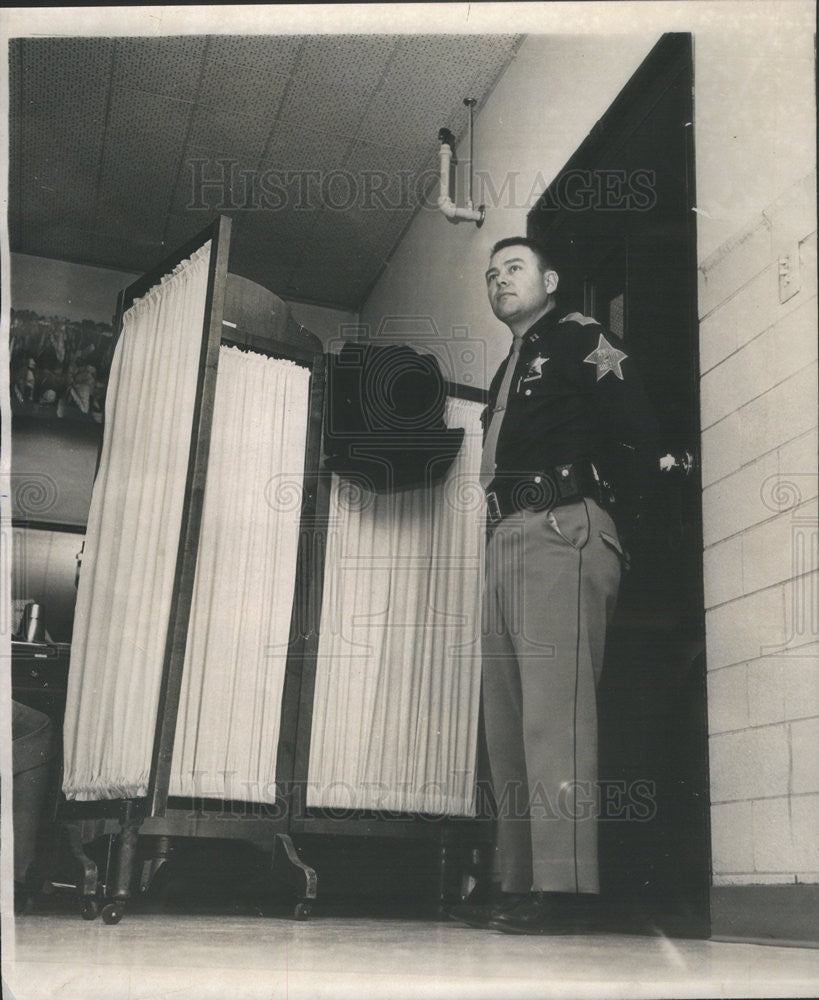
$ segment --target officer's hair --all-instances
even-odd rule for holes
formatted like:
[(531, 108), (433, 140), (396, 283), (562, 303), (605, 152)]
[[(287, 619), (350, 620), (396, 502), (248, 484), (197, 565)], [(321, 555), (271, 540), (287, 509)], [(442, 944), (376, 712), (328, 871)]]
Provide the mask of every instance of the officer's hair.
[(524, 246), (528, 248), (535, 254), (542, 272), (549, 270), (557, 271), (554, 261), (551, 258), (538, 243), (527, 237), (513, 237), (515, 236), (502, 239), (495, 243), (490, 252), (490, 259), (501, 250), (511, 246)]

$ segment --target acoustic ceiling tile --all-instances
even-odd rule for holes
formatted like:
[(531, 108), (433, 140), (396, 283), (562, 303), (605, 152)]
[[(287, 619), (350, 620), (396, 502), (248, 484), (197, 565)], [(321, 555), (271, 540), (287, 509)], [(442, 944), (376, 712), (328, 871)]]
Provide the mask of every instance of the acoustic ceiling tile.
[[(124, 88), (142, 93), (149, 93), (188, 102), (194, 101), (197, 94), (205, 47), (205, 38), (197, 36), (154, 38), (118, 38), (116, 42), (112, 85), (116, 88)], [(133, 100), (140, 100), (135, 94)]]
[(163, 256), (166, 256), (195, 236), (207, 227), (214, 220), (214, 215), (211, 211), (193, 212), (169, 215), (166, 221), (161, 243)]
[(193, 111), (192, 104), (177, 101), (161, 95), (142, 93), (137, 98), (129, 88), (115, 87), (111, 89), (108, 119), (108, 133), (118, 143), (128, 143), (133, 149), (140, 148), (139, 165), (147, 158), (157, 157), (157, 144), (163, 152), (173, 142), (178, 149), (187, 132)]
[(234, 210), (250, 210), (261, 205), (261, 198), (258, 190), (256, 162), (253, 158), (243, 159), (227, 154), (213, 154), (210, 150), (189, 146), (181, 162), (170, 208), (171, 212), (181, 214), (191, 211), (199, 211), (206, 208), (214, 212)]
[[(455, 135), (461, 134), (467, 127), (468, 112), (462, 101), (469, 96), (479, 100), (484, 94), (473, 89), (479, 76), (494, 80), (509, 58), (515, 41), (513, 36), (499, 36), (488, 39), (478, 36), (417, 36), (402, 39), (382, 86), (375, 97), (359, 131), (360, 135), (384, 144), (415, 148), (437, 142), (437, 130), (451, 119), (454, 112), (460, 124)], [(477, 74), (476, 66), (482, 63), (485, 69)]]
[(307, 125), (278, 122), (274, 128), (262, 165), (262, 170), (273, 171), (304, 172), (305, 177), (299, 190), (307, 190), (306, 184), (316, 184), (316, 179), (332, 172), (344, 169), (347, 153), (351, 144), (350, 138), (330, 131), (321, 131)]
[(114, 46), (113, 40), (106, 38), (62, 38), (28, 38), (23, 40), (20, 47), (23, 85), (22, 92), (23, 107), (27, 112), (45, 106), (57, 106), (69, 113), (79, 106), (95, 106), (104, 101), (110, 78)]
[(390, 36), (356, 36), (314, 37), (306, 40), (294, 75), (280, 111), (280, 120), (296, 124), (308, 121), (313, 128), (350, 134), (354, 132), (365, 114), (372, 94), (383, 74), (396, 43)]
[(424, 181), (418, 170), (421, 157), (417, 151), (399, 149), (356, 140), (349, 154), (347, 167), (352, 177), (356, 178), (359, 194), (357, 205), (362, 209), (388, 213), (402, 212), (415, 209), (418, 202), (418, 192), (423, 189)]
[[(180, 172), (182, 148), (180, 138), (186, 134), (192, 106), (153, 95), (142, 95), (137, 108), (130, 107), (131, 95), (127, 91), (115, 90), (112, 97), (109, 129), (106, 134), (105, 152), (100, 181), (98, 228), (115, 221), (110, 213), (114, 206), (123, 214), (132, 213), (144, 226), (146, 219), (157, 220), (150, 225), (161, 234)], [(152, 137), (146, 150), (145, 135)]]
[[(198, 231), (219, 211), (226, 211), (237, 223), (233, 263), (251, 278), (273, 266), (301, 283), (303, 300), (356, 307), (411, 219), (427, 180), (434, 200), (437, 185), (438, 129), (443, 123), (461, 135), (468, 119), (462, 100), (473, 88), (490, 87), (513, 50), (510, 40), (500, 36), (222, 36), (155, 39), (27, 39), (11, 44), (10, 167), (14, 185), (9, 220), (15, 250), (105, 265), (141, 270), (163, 257), (172, 241)], [(196, 170), (200, 184), (211, 184), (206, 198), (195, 198)], [(230, 160), (227, 182), (219, 160)]]
[(194, 108), (188, 139), (188, 144), (201, 149), (206, 149), (213, 155), (228, 156), (245, 162), (249, 162), (256, 166), (265, 148), (271, 129), (271, 122), (259, 115), (250, 115), (222, 108), (206, 108), (200, 105)]
[(278, 263), (292, 267), (310, 260), (307, 255), (310, 247), (309, 235), (310, 227), (302, 220), (291, 213), (262, 212), (264, 213), (237, 213), (232, 216), (234, 220), (234, 232), (232, 238), (232, 248), (239, 257), (258, 255), (269, 258)]
[(22, 130), (19, 158), (20, 169), (24, 178), (33, 182), (40, 188), (62, 191), (68, 201), (93, 201), (99, 168), (99, 160), (103, 130), (100, 117), (77, 114), (67, 121), (55, 111), (27, 117)]
[(204, 106), (228, 108), (273, 121), (302, 43), (300, 36), (271, 36), (209, 36), (199, 100)]

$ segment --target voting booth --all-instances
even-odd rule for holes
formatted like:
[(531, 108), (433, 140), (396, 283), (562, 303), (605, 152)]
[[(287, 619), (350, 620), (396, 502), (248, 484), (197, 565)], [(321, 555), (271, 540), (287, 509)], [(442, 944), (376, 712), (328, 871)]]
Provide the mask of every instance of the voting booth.
[[(297, 848), (301, 833), (433, 837), (444, 856), (453, 829), (464, 831), (476, 816), (476, 758), (480, 678), (480, 594), (483, 571), (483, 499), (479, 484), (482, 393), (445, 382), (430, 440), (441, 462), (428, 480), (390, 482), (390, 427), (367, 460), (386, 462), (387, 474), (376, 483), (327, 460), (328, 368), (339, 364), (271, 292), (229, 272), (230, 219), (223, 218), (121, 294), (104, 429), (91, 503), (72, 638), (64, 731), (63, 820), (79, 865), (83, 916), (118, 923), (138, 876), (144, 889), (161, 865), (174, 838), (204, 837), (242, 839), (266, 851), (297, 892), (296, 916), (307, 917), (321, 877)], [(83, 848), (101, 834), (110, 838), (110, 859), (103, 873)], [(380, 380), (387, 406), (397, 390), (394, 365)], [(396, 456), (408, 454), (398, 435)]]

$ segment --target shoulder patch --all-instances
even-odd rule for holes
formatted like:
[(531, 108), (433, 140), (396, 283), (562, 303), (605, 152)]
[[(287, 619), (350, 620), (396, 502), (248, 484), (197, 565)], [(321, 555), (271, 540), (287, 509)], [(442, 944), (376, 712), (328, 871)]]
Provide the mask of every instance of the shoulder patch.
[(627, 354), (612, 346), (601, 332), (596, 348), (584, 359), (584, 363), (594, 364), (596, 368), (596, 381), (598, 382), (609, 373), (613, 373), (617, 379), (623, 381), (624, 377), (621, 366), (622, 362), (628, 358)]
[(568, 314), (559, 320), (560, 323), (569, 322), (576, 322), (582, 325), (600, 325), (597, 320), (592, 317), (586, 316), (578, 312), (573, 312)]

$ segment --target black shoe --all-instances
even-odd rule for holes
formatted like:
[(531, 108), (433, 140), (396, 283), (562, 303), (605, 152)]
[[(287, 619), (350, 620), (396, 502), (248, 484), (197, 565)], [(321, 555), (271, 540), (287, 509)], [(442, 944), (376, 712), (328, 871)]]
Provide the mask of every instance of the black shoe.
[(483, 929), (487, 928), (494, 917), (503, 913), (519, 904), (524, 897), (520, 894), (498, 893), (494, 903), (476, 903), (466, 902), (454, 905), (447, 910), (447, 916), (454, 921), (473, 927)]
[(538, 935), (564, 935), (578, 932), (579, 928), (571, 910), (565, 903), (560, 903), (541, 893), (530, 893), (515, 906), (502, 911), (493, 912), (487, 924), (488, 928), (511, 934)]
[(449, 919), (468, 926), (483, 929), (488, 926), (493, 907), (489, 904), (472, 904), (464, 902), (449, 907), (446, 912)]

